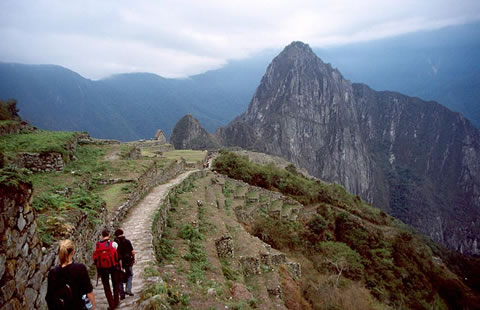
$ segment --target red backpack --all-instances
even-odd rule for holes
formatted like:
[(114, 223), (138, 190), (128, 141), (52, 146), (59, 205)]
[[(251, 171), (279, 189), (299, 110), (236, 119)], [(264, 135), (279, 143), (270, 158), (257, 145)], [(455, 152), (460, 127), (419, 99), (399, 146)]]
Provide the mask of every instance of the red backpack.
[(95, 251), (93, 254), (93, 259), (98, 269), (103, 268), (101, 269), (106, 269), (111, 268), (118, 265), (118, 255), (116, 250), (113, 246), (111, 241), (103, 241), (101, 242), (97, 242)]

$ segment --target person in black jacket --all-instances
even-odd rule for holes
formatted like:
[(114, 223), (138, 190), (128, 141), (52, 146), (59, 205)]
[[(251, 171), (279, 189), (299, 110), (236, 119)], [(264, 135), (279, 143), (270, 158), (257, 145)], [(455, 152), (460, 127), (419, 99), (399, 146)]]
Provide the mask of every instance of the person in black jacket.
[(133, 271), (133, 266), (135, 262), (135, 252), (131, 243), (128, 239), (125, 238), (124, 233), (122, 229), (118, 229), (114, 232), (116, 237), (114, 240), (118, 245), (117, 251), (119, 255), (121, 261), (121, 265), (124, 270), (126, 277), (126, 286), (124, 290), (124, 283), (120, 283), (120, 297), (124, 298), (126, 294), (133, 297), (132, 289)]
[(48, 284), (46, 298), (47, 304), (49, 309), (69, 309), (76, 310), (85, 309), (85, 301), (81, 298), (85, 294), (93, 307), (89, 309), (96, 310), (95, 298), (92, 285), (85, 265), (73, 262), (73, 258), (75, 247), (74, 242), (70, 240), (64, 240), (60, 242), (58, 252), (60, 265), (54, 267), (49, 271), (48, 278)]

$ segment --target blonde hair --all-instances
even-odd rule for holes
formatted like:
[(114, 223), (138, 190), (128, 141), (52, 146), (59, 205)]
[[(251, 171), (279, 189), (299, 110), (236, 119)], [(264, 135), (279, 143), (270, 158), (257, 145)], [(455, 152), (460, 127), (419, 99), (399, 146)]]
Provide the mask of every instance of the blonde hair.
[(68, 258), (75, 248), (75, 245), (73, 241), (68, 239), (66, 240), (61, 240), (59, 244), (59, 248), (58, 252), (60, 264), (64, 264), (68, 263)]

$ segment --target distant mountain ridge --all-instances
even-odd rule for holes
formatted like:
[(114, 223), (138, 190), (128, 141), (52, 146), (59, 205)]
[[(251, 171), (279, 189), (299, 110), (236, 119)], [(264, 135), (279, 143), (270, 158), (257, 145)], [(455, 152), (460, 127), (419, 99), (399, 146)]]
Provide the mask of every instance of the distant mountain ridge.
[[(186, 114), (193, 114), (211, 133), (219, 126), (225, 125), (246, 109), (267, 66), (279, 51), (269, 50), (246, 59), (231, 61), (221, 69), (211, 71), (184, 79), (168, 79), (152, 74), (139, 73), (121, 74), (98, 81), (89, 80), (70, 70), (57, 66), (27, 65), (0, 63), (0, 99), (17, 98), (21, 116), (39, 128), (55, 130), (76, 130), (87, 131), (97, 137), (117, 139), (124, 141), (151, 137), (159, 127), (169, 136), (176, 120)], [(480, 38), (480, 23), (455, 26), (433, 31), (408, 34), (397, 37), (324, 49), (315, 49), (316, 54), (336, 67), (342, 68), (343, 75), (350, 81), (366, 83), (376, 90), (393, 90), (428, 100), (435, 100), (455, 111), (461, 112), (478, 127), (480, 126)]]
[(270, 64), (247, 110), (224, 128), (217, 130), (216, 135), (225, 146), (237, 146), (283, 157), (297, 165), (306, 168), (311, 174), (324, 180), (341, 184), (349, 191), (398, 217), (439, 242), (465, 253), (479, 254), (478, 241), (480, 234), (480, 132), (464, 117), (434, 102), (428, 102), (393, 92), (377, 92), (363, 84), (353, 84), (345, 79), (339, 71), (326, 64), (314, 54), (309, 46), (301, 42), (292, 42)]
[[(252, 71), (265, 71), (262, 67), (258, 68), (255, 61), (253, 66), (233, 66), (235, 72), (226, 71), (219, 75), (215, 72), (184, 79), (167, 79), (151, 73), (137, 73), (121, 74), (97, 81), (87, 79), (68, 69), (53, 65), (31, 65), (0, 63), (0, 98), (17, 98), (21, 116), (39, 128), (53, 130), (87, 131), (94, 137), (116, 139), (124, 141), (153, 137), (156, 130), (161, 127), (168, 136), (171, 132), (177, 119), (190, 112), (201, 120), (208, 130), (213, 131), (219, 126), (227, 123), (242, 111), (249, 100), (259, 79), (251, 78)], [(223, 74), (230, 74), (229, 80), (225, 78)], [(242, 81), (238, 87), (234, 88), (238, 81)]]

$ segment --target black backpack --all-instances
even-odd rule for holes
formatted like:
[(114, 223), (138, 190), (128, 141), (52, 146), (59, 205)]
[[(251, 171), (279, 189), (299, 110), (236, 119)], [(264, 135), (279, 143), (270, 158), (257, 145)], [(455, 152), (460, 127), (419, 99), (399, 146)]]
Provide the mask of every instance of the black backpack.
[(115, 242), (117, 242), (119, 251), (118, 251), (120, 258), (122, 261), (123, 267), (129, 267), (133, 265), (134, 257), (131, 253), (133, 249), (130, 242), (125, 238), (115, 238)]
[(57, 266), (53, 271), (55, 274), (55, 289), (53, 293), (52, 300), (55, 309), (71, 309), (73, 304), (73, 296), (72, 289), (69, 283), (68, 271), (60, 266)]

